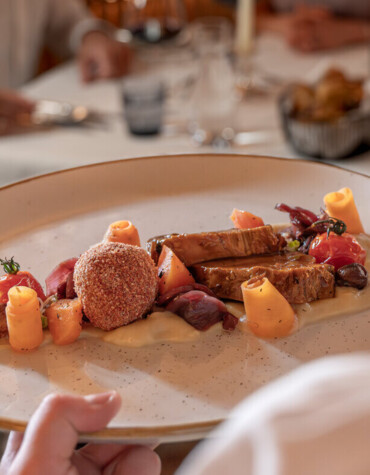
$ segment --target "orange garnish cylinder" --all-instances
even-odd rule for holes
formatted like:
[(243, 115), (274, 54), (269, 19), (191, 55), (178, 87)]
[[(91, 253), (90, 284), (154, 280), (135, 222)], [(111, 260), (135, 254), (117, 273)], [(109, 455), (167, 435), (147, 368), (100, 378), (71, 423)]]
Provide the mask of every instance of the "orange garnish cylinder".
[(244, 282), (241, 286), (248, 327), (252, 333), (261, 338), (269, 338), (284, 337), (290, 334), (296, 326), (296, 316), (293, 308), (285, 298), (267, 278), (254, 278)]
[(130, 221), (122, 220), (111, 223), (103, 239), (103, 242), (118, 242), (131, 245), (140, 246), (140, 240), (138, 230)]
[(54, 303), (46, 309), (45, 313), (48, 320), (48, 326), (54, 343), (58, 345), (64, 345), (72, 343), (77, 340), (81, 332), (82, 326), (82, 320), (83, 316), (82, 311), (82, 305), (79, 299), (61, 299)]
[(43, 342), (43, 335), (40, 305), (36, 291), (28, 287), (22, 286), (14, 286), (9, 290), (8, 295), (9, 299), (6, 308), (6, 314), (9, 337), (9, 343), (14, 350), (21, 352), (27, 352), (35, 349)]
[(346, 224), (348, 233), (356, 234), (363, 233), (364, 229), (355, 203), (352, 191), (350, 188), (343, 188), (338, 191), (329, 193), (324, 196), (324, 201), (327, 212), (329, 216), (341, 220)]

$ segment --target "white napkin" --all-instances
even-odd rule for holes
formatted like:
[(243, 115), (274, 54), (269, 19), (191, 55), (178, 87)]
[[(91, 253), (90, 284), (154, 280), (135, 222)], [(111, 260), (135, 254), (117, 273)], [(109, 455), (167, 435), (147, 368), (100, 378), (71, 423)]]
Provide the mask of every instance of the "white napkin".
[(358, 353), (324, 358), (305, 365), (259, 390), (249, 397), (233, 411), (228, 421), (223, 424), (213, 433), (212, 437), (199, 446), (186, 460), (176, 473), (178, 475), (277, 475), (360, 475), (370, 474), (370, 353)]

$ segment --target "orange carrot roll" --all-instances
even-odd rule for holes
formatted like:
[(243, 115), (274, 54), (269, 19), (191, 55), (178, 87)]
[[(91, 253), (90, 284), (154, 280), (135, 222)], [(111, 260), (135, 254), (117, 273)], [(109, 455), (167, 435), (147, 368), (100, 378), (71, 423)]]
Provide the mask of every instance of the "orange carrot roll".
[(103, 239), (103, 242), (119, 242), (136, 246), (140, 246), (140, 240), (138, 232), (135, 226), (131, 222), (126, 220), (114, 222), (110, 225)]
[(264, 221), (259, 217), (247, 211), (239, 210), (234, 208), (230, 218), (233, 222), (235, 228), (241, 229), (256, 228), (254, 227), (264, 226)]
[(30, 351), (37, 348), (43, 342), (43, 335), (40, 305), (36, 291), (28, 287), (22, 286), (14, 286), (9, 290), (8, 295), (9, 299), (6, 308), (6, 314), (9, 337), (9, 341), (12, 348), (17, 351), (22, 352)]
[(363, 233), (364, 229), (355, 203), (352, 191), (350, 188), (343, 188), (338, 191), (329, 193), (324, 196), (324, 201), (328, 215), (341, 220), (347, 225), (347, 232), (354, 234)]
[(295, 312), (289, 303), (285, 298), (267, 278), (255, 278), (243, 283), (241, 287), (243, 296), (245, 310), (247, 318), (247, 326), (257, 337), (266, 338), (283, 337), (289, 335), (295, 327), (296, 319)]
[(82, 305), (79, 299), (61, 299), (54, 303), (46, 309), (45, 313), (48, 320), (48, 326), (52, 337), (55, 344), (60, 345), (64, 345), (72, 343), (78, 338), (81, 332), (82, 324)]

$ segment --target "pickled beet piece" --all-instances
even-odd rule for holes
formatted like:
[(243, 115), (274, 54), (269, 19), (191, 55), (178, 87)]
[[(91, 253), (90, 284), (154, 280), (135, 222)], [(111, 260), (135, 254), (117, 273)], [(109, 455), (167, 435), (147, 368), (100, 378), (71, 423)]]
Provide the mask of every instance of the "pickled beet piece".
[(224, 303), (220, 300), (207, 294), (205, 292), (197, 290), (192, 290), (180, 295), (167, 304), (166, 309), (167, 310), (176, 314), (181, 317), (196, 329), (201, 330), (206, 330), (216, 323), (225, 319), (226, 329), (231, 329), (235, 328), (237, 321), (229, 317), (229, 313)]

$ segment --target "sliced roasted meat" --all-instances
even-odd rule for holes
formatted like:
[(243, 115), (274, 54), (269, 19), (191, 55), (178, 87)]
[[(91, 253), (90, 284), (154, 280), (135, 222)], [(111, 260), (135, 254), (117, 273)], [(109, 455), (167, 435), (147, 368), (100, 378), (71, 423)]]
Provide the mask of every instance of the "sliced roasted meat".
[(152, 258), (155, 263), (156, 264), (157, 264), (162, 248), (162, 247), (166, 240), (169, 240), (175, 237), (179, 236), (179, 234), (174, 233), (172, 234), (162, 235), (151, 238), (147, 241), (146, 246), (148, 252)]
[(234, 229), (215, 232), (208, 232), (189, 234), (177, 234), (168, 236), (162, 236), (149, 240), (147, 244), (147, 249), (155, 263), (157, 263), (162, 246), (165, 245), (172, 249), (176, 255), (186, 266), (190, 266), (194, 264), (211, 260), (233, 257), (242, 257), (246, 256), (277, 252), (282, 248), (285, 242), (280, 235), (275, 234), (271, 226), (263, 226), (251, 229)]
[(242, 301), (241, 283), (255, 277), (267, 277), (270, 281), (290, 303), (298, 304), (335, 296), (335, 270), (333, 266), (324, 264), (316, 264), (314, 259), (307, 255), (296, 252), (288, 252), (271, 255), (242, 258), (219, 259), (194, 265), (191, 270), (196, 280), (208, 287), (220, 298)]

